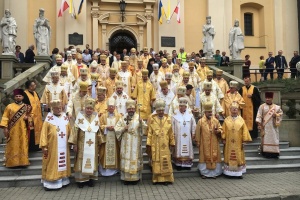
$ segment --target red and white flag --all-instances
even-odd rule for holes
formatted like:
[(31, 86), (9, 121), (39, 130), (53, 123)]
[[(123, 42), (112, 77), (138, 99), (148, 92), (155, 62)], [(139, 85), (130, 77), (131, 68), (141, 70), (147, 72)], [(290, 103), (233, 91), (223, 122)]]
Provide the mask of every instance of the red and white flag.
[(180, 3), (179, 1), (174, 11), (174, 13), (178, 14), (177, 15), (177, 22), (180, 23)]
[(65, 1), (67, 0), (62, 0), (61, 6), (58, 13), (58, 17), (62, 17), (64, 11), (69, 8), (69, 4)]

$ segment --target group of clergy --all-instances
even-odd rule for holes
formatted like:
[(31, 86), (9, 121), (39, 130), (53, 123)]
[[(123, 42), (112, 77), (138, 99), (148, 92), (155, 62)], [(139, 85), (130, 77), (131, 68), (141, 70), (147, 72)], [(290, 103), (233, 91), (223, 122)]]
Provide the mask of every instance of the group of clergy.
[[(154, 184), (160, 183), (167, 185), (174, 182), (172, 162), (177, 170), (190, 170), (193, 164), (194, 154), (193, 144), (198, 145), (200, 158), (198, 168), (202, 178), (215, 178), (223, 173), (228, 176), (241, 177), (246, 170), (246, 165), (243, 145), (257, 137), (259, 130), (262, 138), (262, 153), (267, 157), (279, 157), (278, 127), (281, 120), (282, 110), (272, 102), (273, 93), (266, 93), (266, 103), (261, 105), (258, 89), (252, 85), (249, 77), (244, 78), (245, 84), (238, 92), (239, 83), (232, 81), (228, 84), (222, 77), (223, 70), (216, 70), (216, 79), (213, 79), (213, 71), (206, 66), (204, 58), (200, 63), (188, 62), (181, 63), (181, 59), (177, 58), (177, 64), (172, 64), (172, 58), (168, 57), (161, 60), (161, 66), (156, 63), (151, 64), (153, 71), (150, 75), (147, 65), (151, 58), (146, 47), (143, 55), (137, 57), (133, 48), (130, 56), (125, 56), (124, 61), (116, 60), (109, 67), (107, 55), (100, 55), (100, 64), (97, 63), (97, 56), (93, 57), (94, 61), (87, 67), (82, 61), (82, 55), (73, 50), (67, 54), (67, 60), (63, 64), (61, 56), (56, 56), (56, 65), (51, 68), (43, 80), (47, 84), (40, 100), (37, 94), (35, 81), (29, 80), (25, 85), (27, 90), (18, 89), (14, 91), (15, 102), (6, 107), (0, 125), (4, 130), (7, 143), (5, 154), (5, 167), (29, 166), (28, 145), (41, 148), (43, 152), (42, 183), (46, 190), (57, 189), (69, 184), (69, 178), (71, 171), (69, 145), (75, 151), (75, 161), (74, 165), (75, 179), (80, 189), (86, 185), (93, 187), (99, 173), (103, 176), (111, 176), (120, 172), (124, 184), (136, 184), (141, 180), (143, 165), (142, 137), (146, 135), (146, 151), (149, 156), (149, 164), (152, 169)], [(224, 167), (221, 163), (220, 142), (224, 142)], [(42, 123), (42, 112), (45, 112), (45, 119)]]

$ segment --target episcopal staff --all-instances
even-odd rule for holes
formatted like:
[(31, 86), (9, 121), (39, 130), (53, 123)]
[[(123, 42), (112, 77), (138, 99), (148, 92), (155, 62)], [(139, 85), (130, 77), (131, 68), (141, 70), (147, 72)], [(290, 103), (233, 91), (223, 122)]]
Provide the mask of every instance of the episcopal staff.
[(31, 106), (26, 105), (22, 101), (24, 97), (24, 91), (21, 89), (15, 89), (13, 92), (15, 102), (10, 104), (5, 108), (1, 121), (0, 126), (3, 130), (5, 138), (7, 143), (5, 153), (5, 163), (4, 163), (6, 167), (11, 167), (26, 166), (30, 165), (28, 157), (28, 132), (26, 123), (31, 113)]
[(62, 112), (62, 108), (60, 100), (55, 100), (50, 103), (53, 112), (49, 112), (44, 121), (42, 130), (41, 135), (40, 143), (40, 147), (43, 151), (42, 170), (42, 180), (43, 186), (46, 191), (50, 190), (59, 189), (69, 184), (70, 182), (68, 177), (72, 174), (71, 173), (70, 154), (69, 149), (68, 139), (71, 133), (71, 127), (68, 118), (64, 112)]

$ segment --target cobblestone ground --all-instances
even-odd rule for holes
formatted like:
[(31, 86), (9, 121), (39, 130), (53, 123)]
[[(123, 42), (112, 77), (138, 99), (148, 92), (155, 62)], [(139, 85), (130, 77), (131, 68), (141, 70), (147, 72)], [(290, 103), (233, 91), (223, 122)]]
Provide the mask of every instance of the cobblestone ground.
[(90, 188), (86, 186), (82, 189), (78, 189), (74, 183), (69, 186), (58, 191), (50, 191), (47, 192), (41, 187), (0, 188), (0, 199), (52, 199), (61, 199), (65, 200), (72, 199), (105, 199), (109, 200), (118, 199), (123, 200), (146, 199), (217, 199), (221, 200), (230, 199), (280, 199), (279, 195), (289, 195), (297, 194), (297, 196), (292, 199), (300, 199), (300, 172), (286, 172), (282, 173), (248, 174), (244, 175), (244, 179), (228, 179), (224, 177), (220, 177), (216, 180), (212, 179), (206, 179), (204, 180), (199, 177), (189, 178), (178, 178), (173, 185), (166, 186), (158, 185), (152, 185), (151, 180), (146, 180), (134, 186), (126, 186), (119, 182), (97, 182), (94, 188)]

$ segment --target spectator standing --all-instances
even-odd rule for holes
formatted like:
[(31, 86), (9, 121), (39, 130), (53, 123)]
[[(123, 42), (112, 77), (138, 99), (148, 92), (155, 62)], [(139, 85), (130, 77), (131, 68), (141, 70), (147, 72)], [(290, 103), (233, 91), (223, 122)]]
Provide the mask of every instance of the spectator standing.
[(21, 50), (21, 46), (17, 45), (16, 44), (15, 50), (15, 54), (16, 56), (19, 61), (19, 63), (24, 63), (24, 58), (25, 60), (24, 55), (20, 50)]
[(284, 74), (284, 69), (287, 69), (288, 66), (287, 63), (285, 56), (282, 55), (283, 51), (281, 50), (279, 50), (278, 53), (279, 54), (275, 56), (275, 61), (276, 67), (275, 67), (277, 71), (278, 77), (278, 79), (282, 79)]
[(265, 64), (266, 68), (264, 75), (264, 79), (266, 82), (268, 74), (270, 73), (270, 77), (272, 81), (273, 80), (273, 76), (274, 66), (275, 58), (271, 56), (274, 54), (271, 52), (269, 52), (269, 56), (266, 60)]
[(299, 52), (298, 51), (294, 51), (294, 56), (289, 63), (291, 74), (291, 78), (295, 79), (296, 78), (298, 77), (296, 66), (296, 65), (300, 60)]
[(265, 80), (264, 79), (264, 75), (265, 65), (265, 61), (264, 56), (260, 56), (259, 67), (259, 71), (261, 75), (261, 81)]
[(33, 46), (35, 45), (30, 45), (25, 53), (25, 60), (24, 58), (25, 63), (35, 63), (34, 56), (35, 58), (35, 53), (33, 51), (35, 47)]

